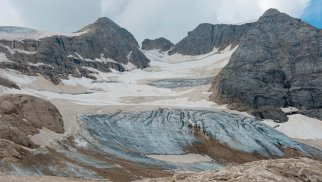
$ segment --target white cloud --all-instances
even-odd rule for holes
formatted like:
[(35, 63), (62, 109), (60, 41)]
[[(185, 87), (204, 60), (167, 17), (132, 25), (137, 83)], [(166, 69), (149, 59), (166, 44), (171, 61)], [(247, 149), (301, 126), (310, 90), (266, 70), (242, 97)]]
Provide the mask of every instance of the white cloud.
[(287, 13), (292, 16), (297, 17), (301, 16), (307, 6), (309, 5), (310, 1), (311, 0), (260, 0), (259, 5), (262, 11), (264, 11), (268, 9), (269, 8), (274, 8), (278, 9), (283, 12)]
[(145, 38), (156, 38), (162, 36), (176, 42), (185, 36), (187, 32), (191, 30), (201, 23), (238, 23), (256, 19), (265, 12), (264, 11), (270, 8), (275, 8), (296, 17), (300, 16), (311, 0), (101, 0), (101, 15), (109, 17), (125, 28), (132, 32), (137, 39), (141, 41)]
[(100, 16), (107, 16), (123, 27), (129, 30), (137, 39), (140, 43), (145, 38), (157, 38), (162, 36), (169, 39), (175, 43), (186, 36), (187, 32), (193, 30), (199, 23), (226, 23), (230, 24), (243, 22), (251, 20), (255, 20), (269, 8), (276, 8), (295, 17), (299, 17), (310, 2), (310, 0), (28, 0), (0, 0), (0, 25), (14, 25), (31, 27), (49, 31), (62, 32), (73, 32), (90, 23)]
[(21, 16), (18, 11), (11, 2), (10, 0), (1, 0), (0, 17), (0, 25), (5, 26), (15, 25), (16, 26), (23, 26), (24, 24), (24, 22)]

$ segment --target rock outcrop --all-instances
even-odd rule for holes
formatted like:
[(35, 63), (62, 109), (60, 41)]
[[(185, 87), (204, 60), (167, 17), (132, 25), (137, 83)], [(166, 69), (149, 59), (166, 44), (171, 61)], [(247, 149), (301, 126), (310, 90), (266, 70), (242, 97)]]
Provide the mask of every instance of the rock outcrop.
[(232, 44), (232, 48), (239, 44), (239, 42), (241, 37), (255, 25), (253, 23), (249, 23), (242, 25), (231, 25), (221, 24), (215, 25), (204, 23), (196, 27), (193, 31), (189, 32), (187, 37), (186, 37), (174, 46), (174, 47), (170, 52), (171, 55), (177, 53), (187, 55), (196, 55), (205, 54), (211, 52), (215, 48), (221, 50)]
[(20, 89), (19, 86), (12, 82), (6, 79), (0, 77), (0, 85), (5, 87), (17, 89)]
[(155, 39), (154, 40), (146, 39), (142, 42), (142, 50), (159, 50), (163, 52), (169, 51), (174, 45), (173, 43), (172, 43), (168, 40), (162, 37), (161, 38)]
[(197, 173), (183, 174), (176, 174), (171, 178), (167, 178), (145, 179), (138, 181), (149, 182), (193, 182), (197, 181), (204, 182), (232, 181), (233, 182), (264, 181), (322, 181), (322, 170), (321, 172), (322, 162), (318, 161), (307, 158), (295, 158), (293, 159), (264, 160), (252, 162), (241, 165), (234, 165), (228, 166), (222, 169), (213, 171), (208, 171)]
[(20, 159), (26, 152), (21, 146), (29, 148), (37, 148), (38, 146), (32, 142), (29, 136), (39, 133), (38, 129), (42, 129), (44, 127), (58, 133), (63, 133), (64, 131), (63, 122), (62, 117), (56, 107), (49, 102), (45, 100), (36, 97), (25, 95), (19, 95), (12, 94), (8, 95), (0, 96), (0, 124), (1, 122), (0, 131), (0, 160), (10, 157), (17, 159)]
[(149, 61), (139, 49), (139, 46), (133, 35), (123, 28), (120, 27), (111, 20), (107, 18), (99, 18), (96, 22), (87, 26), (70, 36), (60, 35), (56, 35), (39, 39), (15, 40), (0, 40), (0, 52), (4, 53), (9, 61), (0, 62), (0, 68), (8, 68), (17, 70), (24, 74), (33, 75), (40, 74), (49, 79), (56, 84), (60, 83), (60, 79), (67, 79), (69, 75), (76, 77), (86, 77), (94, 79), (92, 68), (104, 72), (109, 72), (111, 68), (120, 71), (126, 71), (126, 64), (132, 64), (138, 68), (144, 68), (149, 66)]
[[(322, 100), (322, 32), (306, 23), (291, 17), (274, 9), (270, 9), (262, 16), (258, 20), (239, 41), (238, 48), (232, 56), (229, 63), (223, 69), (215, 78), (210, 91), (213, 92), (210, 99), (218, 103), (227, 103), (233, 108), (243, 110), (263, 110), (268, 113), (266, 110), (292, 106), (298, 108), (302, 112), (308, 115), (317, 117), (321, 116)], [(272, 118), (269, 115), (263, 118)]]

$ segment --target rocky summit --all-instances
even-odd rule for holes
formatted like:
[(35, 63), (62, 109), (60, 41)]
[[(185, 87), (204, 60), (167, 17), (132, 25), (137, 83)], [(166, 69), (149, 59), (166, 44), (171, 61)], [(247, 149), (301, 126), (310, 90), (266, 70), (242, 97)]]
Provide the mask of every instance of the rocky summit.
[(159, 50), (163, 52), (169, 51), (174, 45), (173, 43), (172, 43), (168, 40), (162, 37), (161, 38), (155, 39), (154, 40), (146, 39), (142, 42), (142, 50)]
[[(111, 20), (107, 18), (100, 18), (95, 22), (85, 27), (71, 35), (54, 35), (38, 39), (12, 40), (8, 40), (4, 37), (0, 42), (0, 52), (5, 55), (7, 61), (0, 61), (0, 67), (17, 70), (23, 74), (32, 75), (40, 74), (46, 78), (51, 80), (54, 84), (59, 84), (61, 79), (67, 79), (69, 75), (76, 77), (84, 77), (96, 79), (92, 74), (92, 68), (102, 72), (109, 72), (113, 69), (120, 71), (125, 71), (133, 67), (140, 68), (144, 68), (149, 65), (149, 61), (139, 49), (139, 46), (133, 35), (123, 28), (120, 27)], [(6, 34), (12, 29), (15, 33), (25, 33), (32, 34), (34, 31), (21, 31), (25, 29), (14, 28), (8, 28), (3, 29)]]
[(228, 103), (231, 108), (257, 110), (257, 116), (268, 118), (274, 117), (274, 113), (263, 115), (262, 112), (266, 113), (275, 108), (290, 107), (288, 106), (299, 108), (302, 113), (322, 119), (322, 114), (321, 110), (322, 104), (322, 34), (321, 30), (317, 29), (298, 19), (289, 16), (274, 9), (270, 9), (243, 35), (238, 44), (238, 48), (232, 56), (229, 62), (219, 74), (215, 78), (210, 91), (212, 91), (211, 100), (220, 103)]

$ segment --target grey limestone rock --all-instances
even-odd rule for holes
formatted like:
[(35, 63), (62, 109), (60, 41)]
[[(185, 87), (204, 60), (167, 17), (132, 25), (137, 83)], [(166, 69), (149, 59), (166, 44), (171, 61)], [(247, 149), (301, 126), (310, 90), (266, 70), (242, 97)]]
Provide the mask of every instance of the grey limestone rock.
[(0, 77), (0, 85), (1, 85), (5, 87), (17, 89), (20, 89), (19, 86), (12, 82), (6, 79)]
[(161, 38), (155, 39), (154, 40), (146, 39), (142, 42), (142, 50), (152, 50), (154, 49), (159, 50), (163, 52), (169, 51), (174, 45), (173, 43), (172, 43), (168, 40), (162, 37)]
[[(111, 20), (107, 18), (100, 18), (95, 22), (85, 27), (78, 31), (80, 35), (74, 36), (67, 36), (57, 35), (36, 40), (29, 39), (25, 40), (15, 40), (11, 41), (7, 40), (0, 40), (0, 52), (4, 53), (11, 62), (1, 62), (0, 68), (9, 68), (17, 70), (24, 74), (35, 75), (39, 73), (45, 77), (50, 79), (53, 83), (58, 84), (61, 79), (65, 79), (70, 75), (77, 77), (87, 77), (95, 80), (95, 78), (87, 67), (96, 69), (103, 72), (109, 72), (111, 68), (120, 71), (125, 71), (124, 65), (130, 62), (138, 68), (144, 68), (149, 66), (149, 61), (139, 49), (139, 46), (133, 35), (123, 28), (120, 27)], [(12, 51), (14, 50), (21, 50), (19, 51)], [(38, 64), (37, 67), (33, 65)]]
[(225, 103), (237, 105), (241, 108), (259, 109), (268, 108), (277, 108), (290, 106), (299, 108), (301, 110), (316, 110), (322, 108), (322, 35), (321, 31), (298, 19), (289, 16), (274, 9), (270, 9), (262, 16), (259, 19), (251, 29), (241, 38), (238, 48), (232, 56), (228, 64), (215, 78), (211, 90), (213, 93), (210, 98), (214, 101), (221, 103)]
[(241, 37), (250, 29), (255, 25), (253, 23), (249, 23), (242, 25), (233, 25), (219, 24), (215, 25), (204, 23), (196, 27), (193, 31), (189, 32), (187, 36), (182, 40), (174, 46), (174, 48), (170, 52), (170, 54), (180, 53), (186, 55), (196, 55), (205, 54), (211, 52), (215, 47), (221, 50), (225, 48), (230, 45), (235, 46), (239, 43)]

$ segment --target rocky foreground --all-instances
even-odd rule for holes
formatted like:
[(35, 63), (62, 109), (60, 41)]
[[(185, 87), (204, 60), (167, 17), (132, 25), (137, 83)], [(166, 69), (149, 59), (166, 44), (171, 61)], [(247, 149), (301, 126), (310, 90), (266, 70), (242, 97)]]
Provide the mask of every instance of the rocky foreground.
[(198, 182), (221, 181), (243, 182), (256, 181), (260, 182), (265, 181), (291, 181), (295, 182), (306, 181), (310, 181), (315, 182), (322, 181), (322, 162), (314, 160), (307, 158), (297, 158), (295, 159), (289, 159), (267, 160), (257, 161), (248, 163), (241, 165), (231, 165), (226, 167), (219, 170), (200, 172), (201, 173), (181, 174), (176, 174), (172, 177), (166, 178), (148, 179), (140, 180), (143, 182), (192, 182), (200, 181)]
[(62, 116), (60, 114), (58, 110), (54, 105), (47, 101), (36, 97), (26, 95), (16, 94), (12, 94), (8, 95), (0, 96), (0, 160), (3, 165), (4, 161), (11, 163), (12, 162), (18, 162), (32, 155), (29, 149), (35, 149), (39, 147), (38, 145), (33, 142), (30, 138), (31, 135), (34, 135), (39, 133), (38, 129), (42, 129), (44, 127), (55, 132), (59, 133), (63, 133), (64, 131)]
[[(322, 171), (320, 170), (322, 166), (322, 162), (306, 158), (297, 158), (295, 159), (289, 159), (267, 160), (257, 161), (239, 165), (231, 165), (221, 169), (196, 173), (177, 173), (172, 176), (174, 177), (160, 178), (151, 178), (135, 181), (138, 182), (197, 182), (195, 181), (203, 182), (207, 182), (211, 181), (216, 182), (222, 181), (243, 182), (247, 182), (252, 181), (256, 182), (269, 181), (290, 181), (295, 182), (310, 181), (315, 182), (322, 181)], [(13, 182), (29, 182), (33, 181), (48, 182), (57, 182), (55, 181), (65, 182), (69, 181), (76, 182), (95, 182), (110, 181), (108, 180), (84, 180), (75, 178), (57, 177), (50, 176), (34, 177), (3, 176), (1, 176), (0, 181)]]

